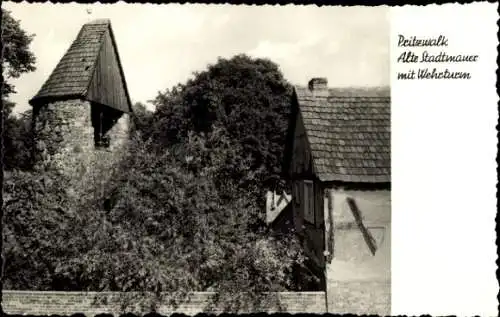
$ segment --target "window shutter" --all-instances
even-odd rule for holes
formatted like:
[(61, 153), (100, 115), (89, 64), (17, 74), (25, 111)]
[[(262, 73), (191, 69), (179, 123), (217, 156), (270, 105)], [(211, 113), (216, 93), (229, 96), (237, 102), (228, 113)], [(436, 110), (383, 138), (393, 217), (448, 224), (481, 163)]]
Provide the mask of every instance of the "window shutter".
[(298, 181), (295, 181), (293, 184), (293, 195), (292, 199), (294, 200), (296, 206), (300, 206), (301, 201), (300, 184)]
[(315, 202), (313, 182), (305, 180), (303, 184), (304, 184), (304, 199), (303, 203), (304, 213), (304, 220), (312, 224), (315, 224)]
[(319, 183), (315, 183), (314, 189), (315, 195), (315, 200), (316, 206), (315, 204), (316, 210), (315, 214), (316, 220), (315, 220), (317, 228), (321, 228), (324, 224), (324, 196), (323, 191), (320, 184)]

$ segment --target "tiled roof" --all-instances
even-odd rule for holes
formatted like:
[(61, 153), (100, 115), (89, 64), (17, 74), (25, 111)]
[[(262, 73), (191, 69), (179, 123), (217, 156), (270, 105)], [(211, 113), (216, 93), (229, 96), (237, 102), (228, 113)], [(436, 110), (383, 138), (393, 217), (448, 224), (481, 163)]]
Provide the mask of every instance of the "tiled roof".
[(310, 89), (303, 87), (296, 87), (295, 90), (307, 137), (312, 153), (314, 168), (317, 176), (322, 181), (365, 182), (371, 183), (390, 182), (391, 176), (390, 117), (390, 95), (389, 90), (384, 88), (364, 89), (329, 89), (321, 94), (312, 93)]
[(98, 55), (104, 35), (108, 28), (109, 20), (97, 20), (83, 26), (77, 37), (56, 67), (48, 79), (43, 85), (38, 93), (32, 100), (49, 97), (76, 96), (84, 96), (91, 80)]
[[(37, 103), (37, 100), (49, 98), (80, 97), (85, 97), (94, 73), (102, 44), (105, 38), (106, 31), (110, 33), (114, 43), (113, 34), (109, 19), (98, 19), (83, 25), (77, 37), (57, 65), (47, 80), (42, 86), (38, 93), (30, 101), (31, 104)], [(128, 93), (125, 82), (125, 89)]]

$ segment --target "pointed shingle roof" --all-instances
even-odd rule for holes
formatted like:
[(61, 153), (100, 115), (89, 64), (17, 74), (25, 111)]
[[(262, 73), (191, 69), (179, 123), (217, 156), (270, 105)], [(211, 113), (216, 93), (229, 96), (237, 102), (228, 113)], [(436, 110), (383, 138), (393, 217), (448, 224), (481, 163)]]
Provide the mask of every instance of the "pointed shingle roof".
[[(123, 88), (125, 92), (129, 105), (128, 106), (131, 110), (130, 99), (114, 38), (109, 19), (100, 19), (84, 24), (75, 40), (66, 52), (37, 94), (30, 100), (30, 104), (34, 105), (49, 100), (55, 99), (86, 98), (92, 80), (98, 63), (99, 55), (107, 34), (109, 34), (115, 51), (117, 56), (117, 61), (122, 79)], [(125, 105), (121, 111), (127, 111)]]

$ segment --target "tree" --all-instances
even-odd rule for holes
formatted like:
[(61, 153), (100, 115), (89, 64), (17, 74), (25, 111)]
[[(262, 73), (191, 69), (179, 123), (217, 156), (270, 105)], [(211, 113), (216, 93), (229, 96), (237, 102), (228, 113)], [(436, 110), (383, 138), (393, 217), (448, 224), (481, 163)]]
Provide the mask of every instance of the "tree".
[(2, 88), (2, 97), (6, 97), (10, 94), (15, 92), (15, 88), (13, 84), (8, 82), (9, 79), (14, 78), (19, 78), (21, 74), (34, 71), (36, 59), (34, 55), (30, 50), (29, 47), (34, 37), (34, 35), (27, 34), (26, 31), (21, 28), (19, 20), (14, 19), (9, 11), (2, 8), (1, 24), (3, 49), (2, 56), (2, 65), (4, 73), (4, 82)]
[(133, 117), (132, 115), (133, 120), (132, 124), (131, 135), (134, 135), (135, 132), (139, 132), (144, 140), (147, 140), (150, 136), (150, 126), (152, 122), (153, 118), (153, 112), (147, 109), (145, 105), (139, 102), (138, 102), (133, 105)]
[(15, 104), (8, 99), (9, 95), (15, 92), (15, 88), (10, 79), (19, 78), (22, 74), (34, 71), (36, 60), (34, 54), (30, 51), (29, 46), (35, 35), (29, 35), (22, 29), (18, 20), (14, 19), (9, 11), (2, 9), (1, 24), (3, 50), (2, 53), (3, 80), (2, 91), (2, 119), (3, 163), (5, 168), (9, 170), (15, 168), (28, 168), (30, 164), (30, 129), (31, 111), (26, 112), (18, 119), (12, 112)]
[[(256, 180), (263, 189), (276, 187), (278, 183), (289, 115), (292, 89), (290, 84), (284, 79), (278, 65), (267, 59), (253, 58), (243, 55), (238, 55), (230, 59), (219, 58), (216, 64), (208, 66), (207, 70), (194, 74), (194, 78), (183, 85), (179, 85), (158, 95), (154, 101), (157, 109), (152, 126), (152, 135), (156, 136), (157, 143), (170, 145), (184, 141), (189, 132), (210, 132), (216, 124), (226, 131), (230, 142), (241, 147), (240, 157), (251, 156), (251, 170), (259, 171)], [(240, 177), (237, 172), (234, 178)]]
[(11, 114), (11, 110), (15, 105), (9, 101), (4, 101), (4, 108), (8, 114), (4, 123), (3, 143), (4, 147), (3, 156), (3, 165), (6, 170), (11, 170), (16, 168), (26, 170), (31, 168), (32, 164), (31, 155), (33, 139), (32, 138), (32, 113), (31, 109), (27, 110), (18, 116)]

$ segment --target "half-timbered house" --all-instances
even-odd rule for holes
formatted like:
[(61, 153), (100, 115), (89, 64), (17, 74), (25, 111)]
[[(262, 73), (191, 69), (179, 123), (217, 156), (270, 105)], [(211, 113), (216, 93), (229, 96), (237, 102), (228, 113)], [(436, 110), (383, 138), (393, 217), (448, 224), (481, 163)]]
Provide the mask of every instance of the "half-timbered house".
[[(343, 301), (332, 299), (332, 303), (366, 301), (374, 301), (358, 294), (382, 293), (373, 305), (387, 309), (390, 296), (390, 238), (391, 215), (390, 200), (391, 195), (390, 100), (389, 90), (382, 88), (355, 88), (335, 89), (329, 88), (326, 78), (313, 78), (307, 87), (295, 87), (292, 105), (292, 112), (285, 151), (284, 172), (291, 184), (294, 225), (309, 258), (311, 267), (322, 280), (321, 287), (332, 295), (342, 290)], [(356, 292), (360, 281), (366, 283), (364, 292)], [(351, 313), (358, 306), (339, 308)]]

